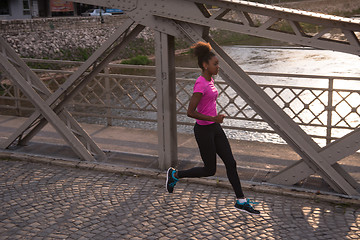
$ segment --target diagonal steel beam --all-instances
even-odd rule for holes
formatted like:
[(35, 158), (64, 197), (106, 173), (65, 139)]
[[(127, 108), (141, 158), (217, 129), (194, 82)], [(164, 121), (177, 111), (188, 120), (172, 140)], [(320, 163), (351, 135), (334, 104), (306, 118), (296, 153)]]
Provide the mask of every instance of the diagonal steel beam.
[[(337, 162), (342, 159), (353, 154), (360, 149), (360, 129), (358, 128), (353, 131), (345, 136), (333, 142), (320, 150), (319, 155), (320, 155), (327, 159), (328, 163), (334, 167), (334, 164), (339, 171), (346, 172), (341, 170), (341, 166)], [(306, 163), (304, 160), (299, 160), (299, 161), (282, 170), (272, 178), (267, 181), (271, 183), (290, 185), (294, 184), (304, 179), (310, 175), (315, 173)], [(360, 190), (359, 184), (351, 177), (348, 176), (348, 174), (344, 175), (348, 182), (355, 188)]]
[[(68, 102), (84, 87), (100, 72), (104, 69), (104, 67), (110, 63), (112, 59), (117, 56), (122, 48), (130, 41), (139, 34), (144, 27), (139, 25), (136, 26), (128, 35), (122, 36), (129, 29), (133, 22), (129, 22), (131, 25), (124, 24), (113, 36), (80, 67), (47, 101), (51, 105), (55, 103), (62, 95), (67, 95), (62, 100), (58, 102), (54, 109), (55, 112), (61, 112)], [(21, 141), (22, 145), (27, 142), (38, 132), (46, 125), (46, 119), (42, 119), (39, 124), (36, 125)], [(106, 53), (102, 60), (100, 55), (97, 59), (96, 56), (102, 53)], [(30, 118), (33, 119), (37, 117), (35, 112)], [(91, 66), (93, 67), (91, 71), (87, 71)], [(120, 43), (116, 43), (120, 39)], [(104, 49), (100, 49), (104, 47), (108, 47)], [(116, 46), (113, 46), (114, 42)]]
[[(192, 0), (179, 1), (175, 0), (168, 0), (163, 7), (159, 7), (149, 8), (150, 13), (155, 16), (191, 23), (204, 26), (237, 32), (245, 34), (298, 44), (323, 49), (329, 49), (353, 54), (360, 55), (360, 43), (359, 39), (355, 33), (360, 31), (360, 25), (357, 21), (347, 18), (338, 17), (334, 16), (278, 7), (244, 1)], [(301, 27), (301, 23), (306, 23), (325, 28), (325, 31), (319, 36), (305, 33)], [(219, 10), (212, 10), (212, 15), (208, 16), (201, 14), (201, 12), (196, 13), (191, 5), (196, 6), (201, 4), (220, 7)], [(341, 41), (322, 37), (325, 33), (329, 33), (333, 29), (340, 29), (346, 35), (347, 40)], [(293, 31), (278, 30), (275, 25), (278, 20), (283, 20), (291, 25)], [(231, 16), (225, 17), (227, 12), (232, 13), (236, 12), (240, 16), (241, 22), (234, 21)], [(265, 18), (270, 18), (264, 23), (258, 22), (254, 24), (255, 20), (254, 14)], [(177, 10), (181, 8), (186, 8), (187, 10), (180, 13)], [(151, 2), (158, 2), (154, 0)]]
[[(248, 103), (255, 110), (286, 140), (303, 159), (298, 162), (305, 165), (304, 171), (318, 172), (335, 190), (352, 195), (358, 194), (356, 190), (357, 184), (336, 162), (346, 155), (350, 154), (358, 148), (358, 144), (345, 146), (348, 150), (344, 149), (345, 142), (349, 142), (356, 137), (356, 132), (329, 146), (322, 149), (263, 92), (242, 69), (233, 62), (212, 39), (208, 38), (209, 27), (213, 27), (256, 36), (296, 43), (301, 45), (333, 50), (360, 55), (360, 43), (359, 38), (355, 33), (360, 31), (360, 23), (351, 19), (334, 16), (272, 6), (245, 1), (221, 0), (139, 0), (135, 1), (119, 0), (110, 0), (99, 2), (92, 0), (74, 0), (85, 3), (96, 3), (106, 7), (113, 7), (126, 9), (128, 16), (137, 23), (147, 26), (157, 31), (169, 34), (177, 37), (182, 36), (193, 42), (206, 39), (210, 42), (224, 65), (221, 75)], [(333, 29), (340, 29), (348, 40), (342, 41), (325, 38), (324, 35)], [(324, 28), (320, 33), (313, 35), (305, 32), (300, 23), (308, 23)], [(289, 23), (291, 27), (291, 31), (280, 31), (275, 28), (279, 19)], [(264, 23), (257, 23), (254, 18), (254, 14), (269, 19)], [(226, 15), (233, 12), (239, 15), (241, 21), (235, 21)], [(219, 10), (208, 11), (206, 6), (218, 6)], [(175, 20), (184, 23), (178, 24), (173, 24)], [(336, 149), (340, 149), (341, 154), (337, 155)], [(325, 154), (329, 153), (331, 157)]]
[[(221, 0), (140, 0), (133, 1), (123, 0), (109, 0), (100, 2), (95, 0), (74, 0), (77, 2), (99, 5), (105, 7), (118, 8), (126, 10), (126, 14), (132, 19), (138, 23), (159, 31), (165, 32), (174, 31), (162, 24), (154, 24), (153, 17), (157, 16), (180, 21), (187, 22), (204, 26), (228, 30), (250, 35), (294, 43), (306, 46), (339, 51), (353, 54), (360, 55), (359, 37), (355, 33), (360, 31), (360, 25), (358, 21), (352, 19), (329, 15), (286, 8), (247, 1)], [(327, 29), (324, 33), (328, 33), (332, 29), (340, 29), (346, 36), (348, 40), (342, 41), (322, 37), (324, 34), (320, 36), (315, 36), (305, 33), (301, 27), (301, 23), (307, 23)], [(277, 30), (271, 28), (277, 19), (289, 22), (292, 27), (293, 31)], [(200, 5), (209, 6), (217, 6), (219, 11), (212, 9), (210, 15), (203, 14), (202, 9), (195, 7)], [(231, 16), (227, 18), (227, 14), (235, 12), (239, 15), (240, 21), (234, 21)], [(261, 18), (271, 18), (265, 25), (254, 18), (255, 14)]]
[[(336, 190), (351, 195), (357, 195), (359, 194), (355, 188), (335, 169), (327, 162), (326, 157), (318, 154), (318, 146), (313, 144), (310, 137), (306, 140), (308, 135), (289, 117), (275, 104), (269, 104), (270, 106), (262, 105), (258, 105), (257, 100), (252, 106), (253, 109), (258, 112), (281, 137), (303, 158), (309, 168), (311, 168), (322, 176), (326, 182)], [(270, 98), (267, 99), (266, 93), (261, 93), (260, 96), (264, 97), (264, 99), (273, 103)], [(272, 117), (272, 113), (268, 109), (272, 105), (276, 113)], [(214, 42), (210, 41), (215, 49)], [(269, 115), (264, 117), (264, 112)], [(239, 86), (242, 86), (242, 83), (238, 83)], [(254, 99), (254, 94), (250, 97)], [(215, 51), (219, 52), (220, 48)], [(260, 110), (264, 111), (262, 114)], [(221, 56), (224, 56), (222, 52)]]
[[(116, 31), (114, 35), (110, 37), (108, 41), (91, 56), (55, 93), (50, 96), (47, 88), (38, 83), (45, 92), (47, 105), (54, 107), (54, 112), (63, 118), (67, 126), (68, 126), (88, 150), (96, 153), (100, 159), (104, 159), (106, 156), (97, 146), (77, 122), (64, 108), (67, 102), (92, 79), (119, 53), (120, 49), (140, 32), (143, 28), (143, 26), (136, 26), (127, 37), (127, 33), (134, 22), (130, 20), (128, 20)], [(45, 126), (48, 121), (48, 118), (42, 118), (43, 112), (36, 111), (5, 143), (2, 143), (2, 147), (9, 147), (15, 140), (19, 138), (19, 144), (25, 144), (38, 132)], [(22, 66), (28, 72), (36, 76), (31, 70)], [(22, 137), (25, 132), (30, 129), (32, 128), (23, 139)], [(79, 154), (81, 158), (89, 160), (89, 157), (84, 158), (84, 154)], [(77, 154), (82, 151), (76, 150)], [(29, 82), (34, 82), (35, 78)], [(37, 119), (41, 119), (36, 124)], [(26, 65), (25, 63), (21, 63), (22, 65)], [(76, 146), (77, 149), (80, 146)]]
[[(30, 68), (26, 64), (13, 50), (6, 41), (0, 38), (1, 54), (8, 59), (8, 60), (16, 69), (27, 81), (42, 97), (44, 99), (48, 98), (51, 94), (50, 90), (46, 86)], [(77, 138), (81, 141), (83, 145), (87, 146), (87, 149), (98, 157), (98, 159), (105, 159), (106, 155), (89, 136), (72, 116), (65, 110), (63, 110), (60, 115), (60, 118), (66, 123), (70, 130), (76, 133)], [(11, 137), (5, 141), (0, 144), (0, 148), (1, 147), (5, 149), (13, 143), (9, 140)], [(18, 145), (21, 145), (21, 138), (23, 134), (20, 131), (19, 135), (15, 134), (19, 139)], [(30, 122), (31, 126), (27, 129), (29, 129), (33, 126)]]
[[(106, 49), (110, 48), (113, 43), (120, 37), (124, 31), (123, 29), (117, 34), (120, 35), (116, 37), (115, 34), (105, 43), (103, 48), (97, 50), (67, 81), (66, 84), (67, 88), (72, 85), (69, 81), (73, 83), (88, 69), (97, 62), (97, 57), (101, 56), (101, 55)], [(36, 112), (31, 115), (28, 119), (6, 142), (2, 144), (2, 147), (7, 147), (11, 145), (18, 137), (22, 136), (29, 127), (31, 127), (36, 120), (41, 117), (40, 112)], [(54, 94), (49, 98), (47, 100), (48, 105), (52, 105), (61, 95), (64, 84), (56, 91), (57, 95), (56, 98)], [(43, 119), (42, 126), (45, 126), (46, 123)], [(27, 142), (20, 139), (20, 141), (24, 144)], [(133, 22), (127, 24), (127, 29)]]
[[(343, 192), (349, 195), (358, 195), (357, 190), (336, 171), (318, 152), (320, 149), (318, 145), (285, 113), (267, 95), (214, 41), (210, 38), (205, 39), (211, 44), (221, 63), (221, 69), (220, 74), (238, 94), (242, 96), (254, 110), (258, 112), (260, 116), (269, 123), (269, 124), (304, 160), (308, 166), (321, 175), (328, 184), (336, 190)], [(201, 41), (205, 41), (198, 32), (192, 29), (191, 25), (184, 23), (180, 23), (178, 27), (192, 42)]]
[(93, 157), (84, 147), (81, 143), (67, 127), (64, 123), (52, 110), (32, 87), (31, 85), (20, 73), (12, 64), (7, 57), (0, 53), (0, 69), (11, 79), (20, 87), (23, 92), (31, 101), (34, 105), (48, 121), (57, 131), (77, 154), (82, 158), (88, 161), (94, 161)]
[[(356, 130), (350, 133), (346, 136), (321, 149), (319, 153), (321, 156), (328, 160), (329, 164), (355, 189), (360, 192), (360, 187), (359, 183), (344, 170), (337, 162), (342, 159), (354, 153), (360, 149), (360, 129), (356, 129)], [(280, 184), (291, 185), (296, 183), (302, 180), (310, 175), (315, 173), (307, 163), (302, 159), (301, 160), (285, 169), (281, 171), (275, 176), (268, 181), (270, 182)], [(301, 31), (301, 28), (298, 23), (293, 21), (289, 20), (290, 24), (292, 27), (296, 35), (302, 36), (306, 35)], [(350, 31), (344, 30), (350, 43), (355, 45), (359, 42), (355, 40), (356, 36)], [(197, 6), (201, 11), (205, 17), (211, 16), (204, 5), (197, 4)], [(274, 22), (275, 24), (277, 18), (271, 18), (260, 27), (265, 28), (270, 27)], [(352, 36), (353, 40), (351, 42), (350, 40)]]
[[(322, 158), (320, 155), (320, 161), (322, 161), (326, 167), (330, 169), (330, 174), (334, 174), (336, 179), (340, 179), (339, 181), (343, 182), (348, 189), (344, 191), (335, 184), (331, 183), (332, 181), (330, 176), (327, 176), (328, 180), (327, 181), (332, 188), (339, 192), (345, 192), (350, 195), (354, 195), (358, 194), (356, 190), (358, 188), (356, 181), (338, 166), (332, 165), (331, 167), (326, 161), (326, 157)], [(189, 27), (189, 31), (184, 34), (184, 31), (178, 31), (183, 28), (170, 19), (162, 19), (157, 23), (160, 28), (163, 26), (169, 26), (168, 22), (172, 21), (173, 26), (171, 30), (167, 30), (169, 34), (173, 33), (174, 29), (179, 30), (174, 34), (178, 37), (182, 37), (186, 39), (199, 39), (200, 33), (202, 31), (204, 36), (208, 35), (204, 33), (208, 33), (208, 29), (207, 27), (191, 24), (184, 24), (184, 28)], [(299, 141), (304, 141), (308, 143), (313, 150), (312, 153), (315, 157), (321, 149), (299, 126), (290, 119), (289, 120), (293, 123), (295, 132), (300, 135), (304, 139)], [(308, 169), (315, 169), (311, 172), (319, 172), (318, 168), (316, 164), (312, 164), (312, 162), (306, 161), (305, 163)], [(300, 148), (293, 144), (290, 144), (298, 153)], [(283, 114), (285, 118), (289, 118), (287, 114), (280, 109), (279, 109)], [(322, 170), (326, 172), (323, 174), (319, 174), (325, 179), (324, 175), (327, 175), (326, 170)], [(255, 109), (256, 104), (251, 106)], [(227, 76), (222, 75), (225, 80)], [(279, 108), (274, 102), (275, 107)], [(267, 100), (270, 102), (273, 100), (269, 99)], [(276, 126), (278, 123), (272, 124)], [(192, 43), (196, 40), (191, 40)], [(261, 93), (262, 91), (260, 88), (259, 90)], [(192, 29), (188, 26), (191, 25)], [(269, 119), (264, 119), (267, 120), (269, 123)], [(234, 63), (235, 67), (237, 65)], [(267, 93), (262, 93), (265, 95)], [(247, 91), (244, 94), (246, 95)], [(289, 140), (290, 142), (293, 140)], [(253, 84), (256, 85), (256, 83)]]
[[(331, 166), (326, 166), (336, 172), (337, 177), (345, 179), (347, 183), (345, 184), (350, 184), (349, 188), (352, 189), (353, 193), (358, 194), (355, 189), (359, 189), (358, 184), (353, 178), (342, 169), (340, 165), (332, 163)], [(353, 153), (355, 151), (359, 149), (358, 144), (354, 146), (355, 145), (351, 145), (351, 140), (349, 140), (347, 146), (346, 145), (347, 151), (343, 149), (337, 149), (337, 152), (341, 152), (342, 154), (346, 152), (345, 156), (344, 155), (340, 156), (341, 154), (336, 158), (334, 152), (332, 155), (334, 156), (335, 162), (344, 157)], [(297, 171), (304, 174), (309, 170), (311, 171), (310, 174), (318, 171), (312, 169), (312, 168), (316, 169), (316, 165), (315, 168), (305, 161), (302, 160), (304, 165), (307, 167), (303, 170), (299, 169), (295, 170)], [(306, 141), (313, 142), (312, 147), (316, 150), (314, 151), (319, 152), (322, 150), (316, 143), (315, 144), (309, 136)], [(329, 183), (330, 187), (331, 186), (336, 190), (340, 192), (344, 192), (335, 186)], [(329, 156), (324, 155), (320, 155), (323, 157), (323, 160), (329, 158)], [(192, 25), (193, 27), (196, 26), (197, 30), (197, 32), (200, 32), (199, 27), (198, 25)], [(196, 35), (201, 35), (196, 33), (194, 30), (195, 34), (191, 37), (196, 37)], [(330, 149), (334, 149), (339, 147), (339, 145), (337, 145)], [(180, 36), (180, 34), (177, 34), (181, 37), (189, 38), (189, 36)], [(308, 135), (305, 133), (300, 129), (300, 132), (303, 132), (303, 134)], [(174, 26), (175, 28), (179, 28), (179, 26)], [(355, 143), (359, 141), (353, 141)], [(296, 123), (293, 124), (297, 125)]]

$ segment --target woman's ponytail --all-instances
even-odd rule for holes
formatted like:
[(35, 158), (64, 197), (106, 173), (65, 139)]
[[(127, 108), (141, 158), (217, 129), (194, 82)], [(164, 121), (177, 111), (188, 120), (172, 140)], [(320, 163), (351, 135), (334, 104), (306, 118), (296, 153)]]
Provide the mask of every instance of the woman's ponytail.
[(202, 42), (198, 42), (191, 47), (195, 56), (198, 58), (198, 66), (203, 70), (204, 70), (203, 63), (204, 62), (208, 63), (211, 58), (216, 55), (211, 51), (211, 45), (208, 43)]

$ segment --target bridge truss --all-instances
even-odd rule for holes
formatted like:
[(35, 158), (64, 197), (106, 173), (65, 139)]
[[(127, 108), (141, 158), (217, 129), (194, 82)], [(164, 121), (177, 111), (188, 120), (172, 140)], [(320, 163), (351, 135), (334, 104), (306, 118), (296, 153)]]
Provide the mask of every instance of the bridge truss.
[[(291, 119), (222, 49), (210, 36), (210, 28), (216, 28), (318, 48), (360, 55), (360, 44), (358, 34), (360, 30), (360, 22), (351, 19), (243, 1), (217, 0), (106, 0), (100, 2), (95, 0), (76, 0), (75, 2), (98, 5), (105, 7), (123, 9), (129, 18), (74, 74), (70, 76), (58, 90), (52, 94), (41, 81), (27, 66), (4, 40), (0, 39), (0, 69), (20, 87), (37, 109), (20, 128), (5, 141), (1, 143), (0, 147), (7, 148), (14, 144), (24, 145), (49, 122), (83, 160), (94, 161), (106, 158), (104, 153), (65, 109), (66, 104), (115, 57), (124, 46), (141, 32), (145, 26), (155, 30), (155, 36), (158, 118), (159, 152), (159, 168), (164, 169), (177, 163), (177, 154), (175, 67), (174, 60), (175, 53), (174, 38), (183, 38), (192, 43), (199, 41), (209, 42), (220, 61), (221, 70), (218, 74), (299, 154), (302, 159), (278, 173), (269, 182), (279, 184), (292, 185), (317, 172), (335, 191), (350, 195), (359, 195), (360, 186), (337, 162), (360, 149), (360, 128), (322, 148)], [(320, 30), (316, 35), (305, 31), (304, 24), (311, 24)], [(328, 34), (337, 31), (341, 38), (333, 39)], [(286, 30), (279, 28), (280, 21), (288, 25)]]

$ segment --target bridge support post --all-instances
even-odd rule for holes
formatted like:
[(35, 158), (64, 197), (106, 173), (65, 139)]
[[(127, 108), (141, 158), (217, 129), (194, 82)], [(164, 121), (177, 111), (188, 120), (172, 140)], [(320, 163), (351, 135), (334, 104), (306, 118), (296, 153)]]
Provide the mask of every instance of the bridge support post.
[(177, 162), (177, 142), (176, 97), (176, 88), (175, 65), (175, 54), (174, 37), (158, 31), (155, 33), (156, 63), (157, 93), (157, 104), (158, 122), (157, 126), (158, 130), (158, 138), (159, 146), (158, 150), (159, 162), (159, 167), (162, 171), (171, 166), (175, 166)]

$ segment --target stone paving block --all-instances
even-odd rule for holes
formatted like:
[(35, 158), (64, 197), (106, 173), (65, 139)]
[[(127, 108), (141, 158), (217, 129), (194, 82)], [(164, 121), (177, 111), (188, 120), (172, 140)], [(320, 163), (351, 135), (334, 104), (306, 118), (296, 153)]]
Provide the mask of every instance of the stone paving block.
[[(0, 166), (3, 170), (0, 174), (0, 183), (0, 209), (4, 214), (0, 216), (0, 237), (5, 239), (10, 236), (21, 238), (25, 236), (54, 238), (85, 239), (156, 239), (182, 238), (187, 239), (293, 239), (306, 235), (306, 239), (325, 239), (335, 235), (339, 239), (360, 237), (359, 221), (360, 208), (352, 206), (339, 206), (311, 200), (257, 193), (249, 191), (245, 192), (249, 198), (262, 202), (255, 207), (262, 212), (260, 216), (251, 216), (233, 209), (234, 201), (232, 189), (204, 185), (189, 181), (178, 184), (173, 195), (165, 192), (163, 179), (128, 175), (124, 175), (79, 168), (69, 168), (60, 166), (1, 160)], [(1, 216), (6, 216), (5, 220)]]

